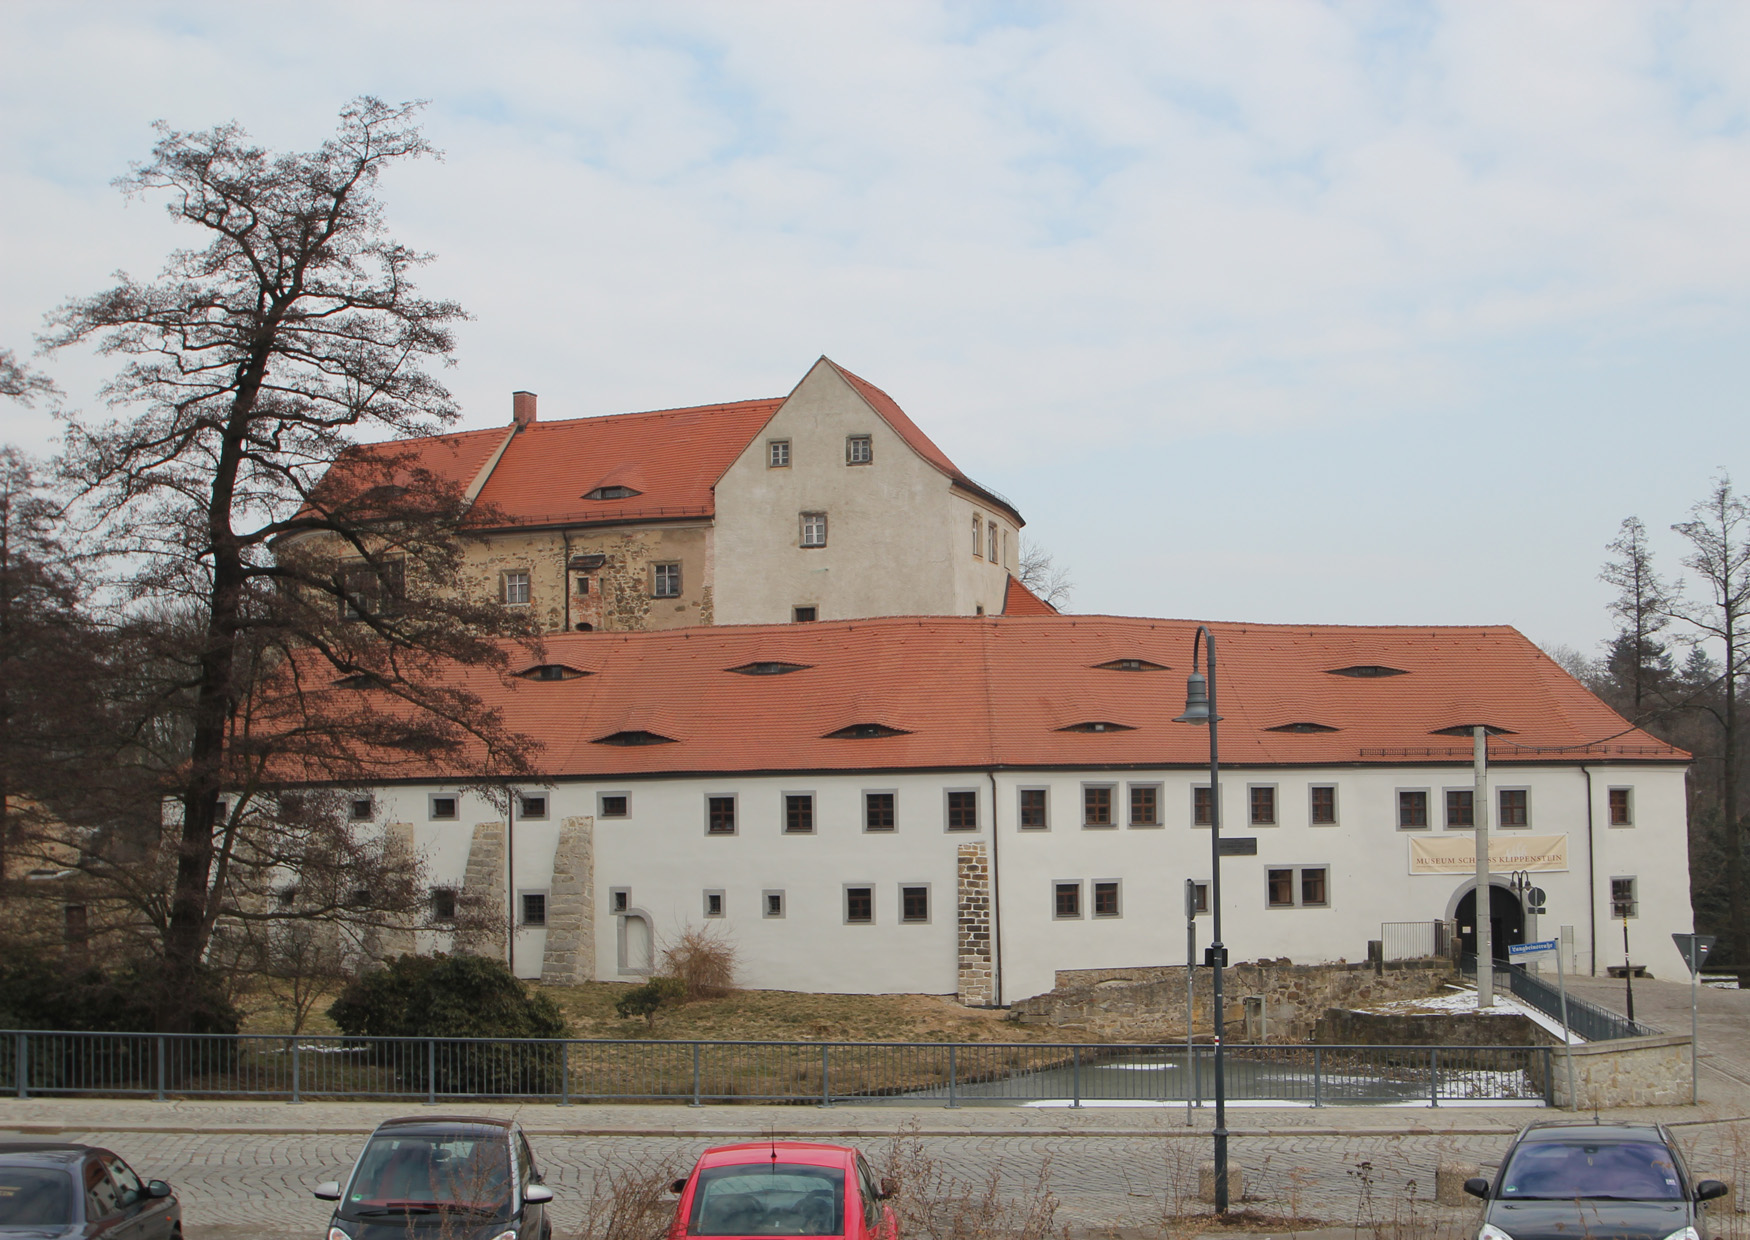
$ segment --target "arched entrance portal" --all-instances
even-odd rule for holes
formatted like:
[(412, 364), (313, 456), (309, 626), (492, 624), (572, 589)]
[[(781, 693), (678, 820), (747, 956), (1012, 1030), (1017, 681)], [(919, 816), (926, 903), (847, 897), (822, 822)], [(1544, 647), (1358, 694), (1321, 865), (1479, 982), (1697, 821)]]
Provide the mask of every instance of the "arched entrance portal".
[[(1520, 899), (1508, 888), (1491, 884), (1489, 906), (1491, 919), (1492, 955), (1497, 960), (1508, 960), (1507, 947), (1525, 942), (1525, 915)], [(1454, 914), (1458, 929), (1461, 951), (1473, 955), (1476, 951), (1476, 900), (1474, 887), (1460, 898)]]

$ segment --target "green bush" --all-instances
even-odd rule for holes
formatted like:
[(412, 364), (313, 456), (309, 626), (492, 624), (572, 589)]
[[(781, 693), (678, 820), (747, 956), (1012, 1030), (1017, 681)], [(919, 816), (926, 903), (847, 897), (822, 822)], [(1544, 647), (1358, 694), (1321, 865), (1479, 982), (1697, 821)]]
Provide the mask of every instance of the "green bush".
[(643, 1017), (648, 1025), (653, 1025), (657, 1011), (664, 1006), (681, 1002), (686, 998), (687, 986), (680, 978), (663, 976), (651, 977), (647, 982), (628, 991), (615, 1002), (615, 1010), (621, 1018)]
[[(70, 967), (66, 961), (38, 954), (18, 954), (0, 958), (0, 1028), (111, 1032), (150, 1032), (166, 1025), (180, 1032), (235, 1035), (240, 1027), (240, 1016), (210, 972), (200, 972), (193, 987), (183, 987), (173, 995), (163, 993), (163, 969), (153, 960), (125, 961), (109, 972), (96, 965)], [(161, 1023), (161, 1013), (175, 1018)]]

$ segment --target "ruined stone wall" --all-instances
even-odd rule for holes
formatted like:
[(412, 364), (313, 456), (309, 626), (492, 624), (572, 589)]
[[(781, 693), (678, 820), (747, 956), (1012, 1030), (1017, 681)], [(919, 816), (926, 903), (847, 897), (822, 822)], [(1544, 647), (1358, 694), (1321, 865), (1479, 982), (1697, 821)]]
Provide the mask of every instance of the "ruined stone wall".
[(1540, 1045), (1548, 1040), (1540, 1026), (1523, 1014), (1499, 1013), (1482, 1016), (1473, 1012), (1409, 1014), (1364, 1012), (1334, 1007), (1317, 1020), (1313, 1041), (1329, 1045), (1506, 1046)]
[(593, 980), (596, 956), (593, 875), (593, 815), (563, 818), (555, 851), (548, 901), (548, 919), (541, 978), (544, 983), (569, 985)]
[(983, 841), (959, 844), (957, 852), (957, 908), (958, 964), (957, 999), (970, 1006), (987, 1006), (995, 1002), (994, 977), (992, 965), (992, 909), (989, 864)]

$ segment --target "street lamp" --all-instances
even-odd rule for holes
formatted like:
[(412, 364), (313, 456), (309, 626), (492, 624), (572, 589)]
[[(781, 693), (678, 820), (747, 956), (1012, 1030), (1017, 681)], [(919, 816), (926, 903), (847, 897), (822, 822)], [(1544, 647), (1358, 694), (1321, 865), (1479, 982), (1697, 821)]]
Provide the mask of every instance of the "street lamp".
[[(1212, 867), (1210, 898), (1213, 940), (1208, 950), (1213, 970), (1213, 1000), (1215, 1016), (1214, 1092), (1215, 1096), (1214, 1165), (1215, 1210), (1224, 1215), (1229, 1209), (1228, 1161), (1227, 1152), (1228, 1131), (1225, 1120), (1225, 1092), (1223, 974), (1224, 948), (1221, 927), (1221, 872), (1219, 772), (1217, 725), (1220, 718), (1216, 711), (1215, 655), (1213, 636), (1207, 627), (1199, 624), (1193, 643), (1193, 667), (1187, 682), (1186, 711), (1172, 721), (1209, 727), (1210, 780), (1209, 803)], [(1199, 641), (1207, 651), (1207, 678), (1197, 670)]]

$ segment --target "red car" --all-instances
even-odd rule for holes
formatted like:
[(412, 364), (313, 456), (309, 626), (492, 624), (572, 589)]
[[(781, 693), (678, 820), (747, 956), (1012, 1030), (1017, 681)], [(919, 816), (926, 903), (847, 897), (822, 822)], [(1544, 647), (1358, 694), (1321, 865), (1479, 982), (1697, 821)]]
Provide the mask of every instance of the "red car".
[(669, 1240), (691, 1237), (842, 1237), (846, 1240), (899, 1240), (894, 1211), (882, 1202), (893, 1193), (891, 1182), (876, 1180), (865, 1158), (857, 1150), (843, 1146), (787, 1141), (765, 1141), (716, 1147), (704, 1152), (689, 1177), (674, 1182), (671, 1189), (680, 1196)]

